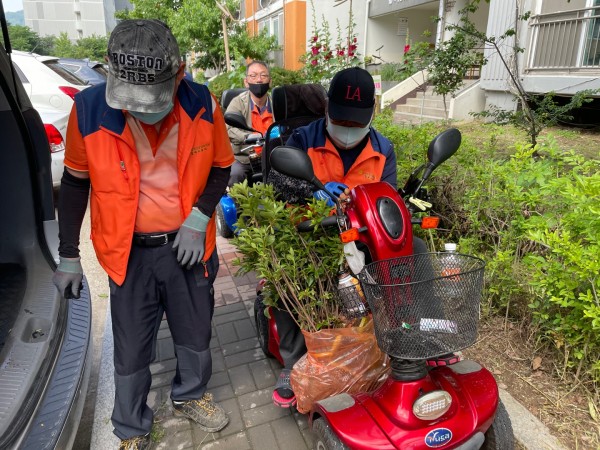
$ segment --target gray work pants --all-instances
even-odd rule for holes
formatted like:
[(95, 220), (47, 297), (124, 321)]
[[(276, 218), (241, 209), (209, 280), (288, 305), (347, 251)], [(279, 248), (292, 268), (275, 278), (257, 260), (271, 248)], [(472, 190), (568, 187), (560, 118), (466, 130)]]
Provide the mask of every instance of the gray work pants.
[(111, 418), (115, 433), (121, 440), (151, 432), (153, 420), (153, 413), (146, 403), (151, 384), (150, 363), (154, 360), (156, 335), (164, 312), (172, 335), (177, 360), (176, 373), (172, 382), (171, 399), (177, 401), (199, 399), (203, 396), (212, 371), (212, 363), (210, 351), (211, 323), (214, 307), (214, 294), (213, 285), (218, 269), (218, 258), (216, 249), (207, 263), (208, 278), (203, 265), (198, 265), (189, 270), (183, 268), (176, 262), (176, 253), (172, 251), (172, 242), (156, 247), (139, 247), (133, 244), (129, 260), (126, 279), (120, 287), (109, 278), (112, 324), (114, 340), (115, 398), (113, 413)]

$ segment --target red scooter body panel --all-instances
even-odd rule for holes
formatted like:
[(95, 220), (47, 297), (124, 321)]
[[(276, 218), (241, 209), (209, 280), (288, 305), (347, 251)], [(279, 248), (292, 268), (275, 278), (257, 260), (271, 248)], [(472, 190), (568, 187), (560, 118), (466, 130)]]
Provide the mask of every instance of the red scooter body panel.
[(269, 313), (271, 318), (268, 322), (269, 331), (268, 332), (269, 339), (268, 340), (268, 349), (271, 354), (277, 359), (279, 363), (283, 366), (285, 365), (279, 349), (280, 343), (280, 338), (277, 329), (276, 321), (272, 317), (273, 312), (273, 308), (269, 307)]
[[(382, 260), (394, 257), (411, 255), (413, 251), (413, 242), (411, 216), (398, 192), (387, 182), (377, 182), (356, 186), (350, 193), (351, 201), (347, 207), (346, 212), (351, 227), (359, 230), (364, 227), (369, 227), (368, 233), (363, 232), (359, 233), (359, 241), (364, 243), (369, 248), (373, 261)], [(387, 198), (398, 208), (401, 222), (401, 231), (398, 236), (392, 237), (386, 230), (381, 218), (378, 213), (378, 200)]]
[[(465, 442), (477, 432), (485, 433), (493, 421), (498, 402), (498, 392), (496, 382), (489, 371), (470, 361), (466, 361), (457, 365), (432, 369), (425, 378), (412, 382), (396, 382), (391, 377), (378, 389), (370, 394), (359, 394), (354, 397), (354, 404), (344, 409), (338, 409), (334, 412), (328, 410), (327, 401), (317, 403), (311, 412), (311, 420), (316, 416), (324, 416), (341, 441), (353, 449), (393, 449), (412, 450), (434, 448), (450, 449)], [(412, 405), (422, 394), (441, 389), (452, 395), (452, 404), (449, 410), (441, 417), (432, 421), (421, 420), (412, 413)], [(450, 430), (452, 436), (444, 445), (427, 445), (426, 436), (438, 429)], [(461, 374), (467, 364), (474, 365), (480, 369)]]

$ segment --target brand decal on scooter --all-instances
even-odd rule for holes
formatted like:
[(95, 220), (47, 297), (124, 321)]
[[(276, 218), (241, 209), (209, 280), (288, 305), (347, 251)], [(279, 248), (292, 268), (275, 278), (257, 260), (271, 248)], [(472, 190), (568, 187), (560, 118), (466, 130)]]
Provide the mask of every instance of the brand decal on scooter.
[(437, 448), (442, 447), (446, 445), (450, 442), (452, 438), (452, 434), (451, 430), (444, 428), (439, 428), (430, 431), (425, 437), (424, 441), (427, 446), (431, 448)]

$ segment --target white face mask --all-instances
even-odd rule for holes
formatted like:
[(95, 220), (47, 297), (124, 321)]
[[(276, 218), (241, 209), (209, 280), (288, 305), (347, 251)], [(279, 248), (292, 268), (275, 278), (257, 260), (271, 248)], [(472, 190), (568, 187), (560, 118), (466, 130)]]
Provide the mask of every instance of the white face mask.
[(361, 142), (369, 132), (370, 124), (369, 124), (364, 127), (348, 127), (332, 124), (330, 119), (328, 117), (326, 129), (330, 137), (336, 146), (343, 149), (351, 149)]

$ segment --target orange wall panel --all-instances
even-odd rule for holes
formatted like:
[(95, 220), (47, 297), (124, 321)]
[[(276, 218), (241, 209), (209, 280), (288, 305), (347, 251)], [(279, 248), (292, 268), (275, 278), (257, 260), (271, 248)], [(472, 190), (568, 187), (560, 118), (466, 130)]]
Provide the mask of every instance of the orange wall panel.
[(303, 65), (299, 59), (306, 51), (306, 1), (293, 1), (288, 3), (284, 3), (284, 68), (292, 70), (299, 70)]

